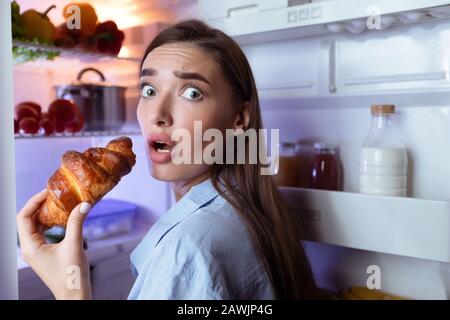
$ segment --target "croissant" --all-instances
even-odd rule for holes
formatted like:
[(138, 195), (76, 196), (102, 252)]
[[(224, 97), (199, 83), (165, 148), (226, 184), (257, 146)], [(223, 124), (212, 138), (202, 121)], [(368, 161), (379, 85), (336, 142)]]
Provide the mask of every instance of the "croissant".
[(105, 148), (99, 147), (90, 148), (82, 153), (75, 151), (68, 151), (63, 154), (60, 168), (49, 178), (47, 185), (48, 194), (47, 198), (37, 212), (37, 218), (40, 223), (48, 228), (55, 226), (66, 226), (70, 214), (74, 207), (81, 202), (88, 202), (93, 206), (106, 194), (119, 183), (121, 178), (129, 173), (136, 162), (136, 157), (132, 150), (132, 142), (130, 138), (126, 137), (120, 137), (109, 142)]

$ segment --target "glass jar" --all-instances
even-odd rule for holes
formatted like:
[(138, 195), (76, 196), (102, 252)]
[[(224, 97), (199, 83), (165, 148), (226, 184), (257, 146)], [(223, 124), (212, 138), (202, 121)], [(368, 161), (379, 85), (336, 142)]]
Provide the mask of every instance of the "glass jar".
[(299, 163), (297, 155), (296, 147), (296, 143), (286, 142), (282, 142), (281, 145), (279, 156), (278, 170), (274, 176), (273, 176), (275, 183), (279, 186), (298, 187), (299, 179)]
[(395, 120), (395, 105), (373, 105), (371, 108), (372, 120), (371, 127), (367, 136), (363, 143), (360, 158), (360, 192), (363, 193), (387, 196), (406, 196), (407, 186), (407, 166), (408, 162), (406, 149), (401, 139), (397, 124)]
[(338, 160), (336, 146), (325, 143), (314, 143), (314, 154), (310, 171), (310, 188), (325, 190), (333, 190), (335, 191), (340, 190), (340, 165)]
[(296, 150), (299, 166), (299, 188), (310, 188), (310, 167), (314, 152), (313, 146), (309, 140), (299, 140), (296, 145)]

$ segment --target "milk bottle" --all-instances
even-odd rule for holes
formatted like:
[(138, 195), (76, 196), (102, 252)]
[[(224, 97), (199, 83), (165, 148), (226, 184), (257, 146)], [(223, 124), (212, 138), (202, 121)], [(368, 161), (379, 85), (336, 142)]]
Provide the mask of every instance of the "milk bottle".
[(387, 196), (406, 196), (407, 184), (407, 152), (400, 138), (397, 126), (394, 120), (395, 109), (395, 105), (374, 105), (371, 107), (372, 119), (372, 124), (368, 135), (363, 143), (360, 158), (360, 192), (363, 193)]

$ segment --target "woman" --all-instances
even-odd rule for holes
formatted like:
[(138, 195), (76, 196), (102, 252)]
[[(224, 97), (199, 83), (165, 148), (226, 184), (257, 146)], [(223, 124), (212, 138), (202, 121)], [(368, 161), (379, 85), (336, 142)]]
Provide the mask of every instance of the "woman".
[[(148, 143), (150, 170), (153, 177), (171, 183), (177, 202), (151, 229), (131, 256), (133, 271), (137, 277), (129, 299), (296, 299), (316, 297), (316, 287), (308, 261), (301, 245), (298, 226), (287, 213), (270, 175), (261, 175), (262, 163), (211, 163), (202, 162), (175, 164), (172, 160), (175, 143), (169, 139), (174, 131), (182, 129), (194, 136), (194, 121), (201, 121), (203, 131), (214, 128), (225, 134), (226, 129), (258, 130), (262, 128), (259, 102), (254, 79), (247, 59), (237, 44), (227, 35), (196, 20), (189, 20), (177, 24), (161, 32), (148, 47), (142, 60), (140, 77), (141, 97), (137, 112), (141, 130)], [(90, 205), (84, 202), (74, 209), (69, 219), (65, 239), (59, 244), (46, 245), (42, 235), (42, 229), (33, 218), (33, 214), (48, 194), (45, 190), (31, 198), (18, 215), (18, 224), (23, 257), (43, 280), (58, 299), (87, 299), (91, 297), (88, 263), (82, 248), (82, 224)], [(77, 274), (81, 277), (78, 283), (72, 277)], [(209, 142), (202, 142), (203, 150)]]

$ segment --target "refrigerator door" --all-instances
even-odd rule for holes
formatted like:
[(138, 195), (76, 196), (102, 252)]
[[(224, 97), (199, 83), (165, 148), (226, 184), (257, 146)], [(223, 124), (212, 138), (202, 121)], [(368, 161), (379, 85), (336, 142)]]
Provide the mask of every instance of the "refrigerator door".
[(1, 107), (0, 126), (0, 177), (2, 184), (0, 191), (0, 251), (2, 254), (2, 259), (0, 259), (0, 300), (7, 299), (18, 299), (17, 253), (16, 250), (17, 245), (15, 215), (16, 211), (15, 204), (15, 181), (13, 121), (13, 104), (12, 63), (10, 1), (0, 1), (0, 70), (2, 70), (0, 77), (0, 103)]

